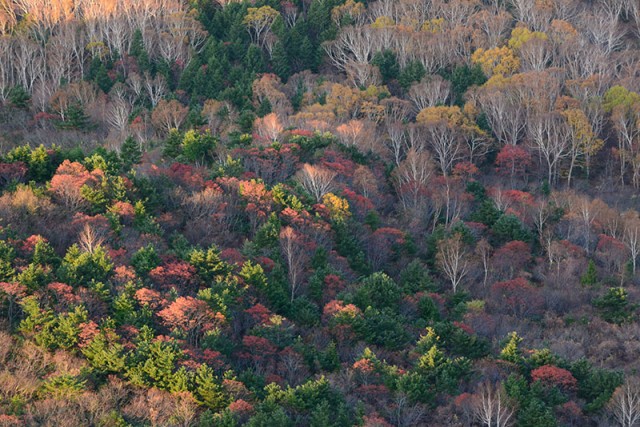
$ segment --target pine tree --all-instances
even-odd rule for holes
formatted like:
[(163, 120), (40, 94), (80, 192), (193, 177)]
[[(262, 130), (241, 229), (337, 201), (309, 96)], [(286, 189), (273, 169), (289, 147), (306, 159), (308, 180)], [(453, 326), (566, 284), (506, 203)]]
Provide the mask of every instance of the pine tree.
[(505, 346), (500, 353), (500, 358), (507, 361), (514, 363), (519, 363), (521, 360), (521, 352), (518, 348), (519, 344), (522, 340), (515, 331), (509, 334), (509, 340)]
[(590, 260), (588, 264), (587, 270), (584, 275), (580, 279), (580, 283), (584, 286), (595, 286), (598, 282), (598, 278), (596, 266), (594, 261)]
[(123, 169), (128, 170), (134, 165), (140, 163), (142, 156), (142, 151), (138, 142), (131, 136), (128, 136), (121, 146), (120, 154), (120, 158), (122, 162)]

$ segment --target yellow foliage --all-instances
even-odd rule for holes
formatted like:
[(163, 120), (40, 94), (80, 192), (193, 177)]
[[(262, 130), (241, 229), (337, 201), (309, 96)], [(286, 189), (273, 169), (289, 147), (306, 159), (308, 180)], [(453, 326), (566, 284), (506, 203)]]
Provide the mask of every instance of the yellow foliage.
[(510, 49), (517, 50), (524, 44), (528, 41), (535, 38), (542, 40), (548, 40), (548, 37), (546, 33), (535, 31), (534, 33), (525, 27), (518, 27), (512, 30), (511, 37), (508, 43)]
[(443, 25), (445, 21), (444, 18), (433, 18), (433, 19), (426, 21), (422, 26), (421, 31), (426, 32), (434, 33), (438, 33), (442, 32), (443, 28)]
[(514, 54), (513, 50), (508, 47), (505, 46), (501, 47), (497, 47), (487, 50), (480, 48), (474, 52), (471, 59), (474, 64), (479, 64), (486, 75), (489, 76), (497, 75), (508, 76), (516, 72), (520, 66), (520, 61)]
[(328, 210), (330, 214), (331, 219), (335, 221), (339, 222), (343, 221), (348, 218), (351, 214), (349, 210), (349, 205), (347, 200), (336, 195), (332, 193), (327, 193), (322, 197), (322, 202)]
[(243, 24), (252, 26), (262, 24), (272, 23), (279, 15), (278, 11), (269, 6), (263, 6), (259, 8), (253, 8), (251, 7), (247, 9), (247, 14), (243, 20)]
[(361, 16), (367, 11), (364, 4), (360, 2), (356, 2), (353, 0), (347, 0), (343, 5), (337, 6), (332, 9), (331, 14), (333, 21), (339, 26), (343, 18), (348, 17), (355, 20)]
[(464, 121), (464, 117), (459, 106), (436, 106), (426, 108), (420, 111), (416, 118), (416, 122), (424, 124), (429, 124), (444, 121), (451, 127), (458, 127), (462, 125)]
[(562, 114), (565, 118), (572, 131), (572, 135), (576, 140), (581, 148), (581, 151), (587, 155), (591, 156), (598, 152), (604, 145), (604, 141), (597, 138), (593, 131), (591, 124), (585, 113), (580, 108), (571, 108), (562, 112)]
[(371, 24), (371, 28), (376, 29), (390, 28), (395, 26), (395, 21), (391, 18), (387, 16), (381, 16), (377, 18), (375, 22)]

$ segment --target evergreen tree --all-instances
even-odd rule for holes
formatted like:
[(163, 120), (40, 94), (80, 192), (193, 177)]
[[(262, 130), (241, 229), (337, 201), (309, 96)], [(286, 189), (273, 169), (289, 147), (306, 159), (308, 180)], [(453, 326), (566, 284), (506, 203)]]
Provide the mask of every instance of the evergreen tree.
[(142, 156), (142, 151), (138, 142), (130, 135), (123, 143), (120, 150), (120, 157), (122, 164), (124, 170), (128, 170), (134, 165), (140, 163)]

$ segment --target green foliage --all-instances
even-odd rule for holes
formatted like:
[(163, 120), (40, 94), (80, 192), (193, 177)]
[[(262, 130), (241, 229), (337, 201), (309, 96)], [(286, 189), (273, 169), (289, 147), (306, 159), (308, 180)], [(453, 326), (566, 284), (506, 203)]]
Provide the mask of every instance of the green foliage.
[(443, 77), (451, 81), (452, 85), (452, 96), (456, 105), (463, 105), (464, 101), (463, 96), (469, 87), (476, 85), (476, 86), (480, 86), (485, 83), (487, 79), (481, 68), (478, 64), (472, 66), (466, 65), (458, 66), (451, 71), (451, 73), (443, 73)]
[(497, 245), (516, 240), (526, 242), (530, 241), (531, 235), (519, 219), (514, 214), (503, 214), (493, 225), (491, 229), (492, 233)]
[(87, 380), (82, 380), (74, 376), (67, 374), (60, 375), (49, 378), (44, 382), (39, 391), (42, 396), (51, 397), (58, 399), (67, 399), (77, 397), (85, 390)]
[(148, 273), (159, 265), (160, 265), (160, 258), (152, 244), (146, 246), (141, 248), (133, 255), (131, 260), (131, 264), (139, 275), (145, 277)]
[(44, 269), (41, 265), (35, 264), (30, 264), (21, 272), (16, 276), (18, 283), (19, 283), (27, 287), (28, 291), (36, 291), (44, 287), (49, 281), (50, 276)]
[(191, 162), (201, 165), (209, 163), (213, 158), (213, 154), (218, 142), (216, 138), (208, 131), (202, 134), (192, 130), (185, 133), (182, 143), (182, 153), (185, 160)]
[(35, 297), (28, 297), (23, 300), (21, 304), (25, 317), (20, 323), (19, 330), (27, 336), (32, 336), (37, 345), (50, 349), (69, 349), (77, 344), (80, 331), (80, 325), (88, 321), (88, 312), (81, 306), (77, 306), (73, 311), (56, 315), (50, 310), (42, 308)]
[(515, 331), (508, 334), (508, 340), (505, 345), (502, 349), (500, 353), (500, 358), (509, 362), (519, 364), (522, 360), (521, 352), (519, 348), (519, 345), (522, 340)]
[(194, 378), (195, 389), (194, 392), (194, 396), (199, 403), (205, 406), (213, 411), (218, 412), (226, 407), (229, 402), (229, 398), (226, 394), (221, 386), (218, 382), (213, 370), (205, 364), (203, 364), (196, 370)]
[(97, 282), (106, 282), (110, 277), (113, 271), (114, 266), (106, 250), (102, 246), (98, 246), (93, 249), (93, 252), (83, 251), (76, 245), (72, 245), (67, 252), (58, 271), (58, 276), (63, 279), (65, 283), (74, 286), (88, 283), (92, 281)]
[(587, 269), (584, 275), (582, 275), (580, 279), (580, 283), (584, 286), (595, 286), (598, 282), (598, 276), (596, 266), (594, 260), (590, 260), (588, 264)]
[(220, 258), (220, 252), (216, 246), (213, 245), (205, 250), (197, 249), (192, 250), (188, 257), (189, 263), (195, 268), (197, 273), (204, 283), (210, 284), (214, 282), (217, 277), (222, 276), (226, 276), (231, 270), (231, 266), (229, 265)]
[(588, 402), (584, 409), (588, 412), (598, 411), (604, 407), (617, 387), (621, 385), (623, 381), (623, 374), (620, 372), (613, 372), (598, 368), (594, 368), (586, 359), (581, 359), (567, 366), (578, 382), (578, 396)]
[(128, 136), (123, 143), (120, 149), (120, 156), (124, 170), (128, 170), (134, 165), (139, 164), (142, 158), (142, 153), (141, 146), (132, 136)]
[(410, 338), (410, 336), (404, 325), (403, 321), (389, 309), (379, 310), (369, 306), (364, 312), (364, 317), (355, 324), (355, 329), (362, 337), (366, 341), (373, 344), (379, 345), (391, 350), (397, 350), (406, 345)]
[(398, 310), (398, 306), (401, 295), (400, 289), (393, 279), (383, 273), (375, 273), (363, 280), (361, 285), (356, 291), (354, 297), (354, 303), (364, 311), (368, 307), (372, 307), (378, 309), (389, 309), (395, 312)]
[(96, 335), (90, 342), (81, 349), (82, 353), (87, 359), (95, 371), (100, 374), (118, 373), (123, 372), (125, 365), (124, 347), (118, 341), (119, 337), (112, 330), (103, 330)]
[(396, 56), (394, 52), (390, 50), (383, 50), (385, 51), (380, 51), (375, 54), (371, 62), (371, 64), (378, 67), (382, 76), (384, 82), (386, 83), (393, 79), (399, 78), (398, 77), (400, 70), (399, 66), (397, 62)]
[(10, 89), (8, 96), (9, 101), (14, 107), (19, 108), (27, 108), (31, 97), (28, 91), (24, 87), (20, 86), (15, 86)]
[(495, 224), (502, 215), (500, 211), (496, 207), (494, 203), (491, 199), (486, 198), (482, 200), (479, 206), (474, 210), (470, 216), (470, 218), (472, 221), (481, 223), (491, 227)]
[(593, 304), (598, 310), (601, 317), (606, 321), (610, 323), (621, 324), (635, 317), (635, 312), (637, 308), (637, 304), (630, 304), (628, 300), (628, 294), (626, 290), (620, 286), (616, 288), (610, 288), (604, 296), (594, 299)]
[(175, 342), (170, 342), (156, 340), (152, 342), (143, 341), (139, 343), (131, 364), (127, 368), (126, 375), (134, 385), (152, 387), (156, 387), (167, 390), (172, 390), (177, 385), (176, 380), (176, 373), (175, 366), (177, 361), (181, 358), (182, 354)]
[(13, 247), (9, 245), (6, 241), (0, 239), (0, 282), (8, 282), (12, 280), (15, 274), (15, 270), (12, 266), (12, 262), (15, 257), (15, 251)]
[(434, 289), (434, 284), (429, 272), (428, 267), (417, 259), (413, 259), (400, 273), (399, 284), (404, 293), (411, 294), (418, 292), (433, 291)]
[(406, 66), (403, 68), (398, 77), (398, 80), (401, 86), (404, 90), (408, 90), (411, 85), (415, 82), (420, 81), (426, 74), (424, 67), (420, 61), (416, 60), (413, 60), (408, 62)]

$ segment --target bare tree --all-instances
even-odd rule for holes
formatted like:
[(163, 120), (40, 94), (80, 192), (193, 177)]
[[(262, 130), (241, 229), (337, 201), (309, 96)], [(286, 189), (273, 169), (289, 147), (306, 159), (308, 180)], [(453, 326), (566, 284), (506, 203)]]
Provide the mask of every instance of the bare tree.
[(418, 83), (413, 84), (410, 89), (408, 95), (412, 102), (414, 103), (416, 111), (420, 111), (426, 108), (442, 104), (445, 104), (449, 97), (451, 89), (451, 83), (438, 75), (426, 76)]
[(569, 130), (563, 118), (554, 112), (533, 117), (529, 122), (529, 132), (530, 138), (533, 148), (537, 150), (547, 166), (547, 179), (550, 185), (555, 184), (558, 176), (558, 170), (561, 160), (569, 155)]
[(337, 174), (334, 172), (325, 168), (308, 164), (304, 164), (297, 175), (297, 179), (307, 192), (315, 198), (316, 202), (320, 202), (324, 195), (332, 191), (335, 187), (334, 180)]
[(81, 249), (88, 253), (93, 254), (95, 249), (100, 246), (101, 246), (104, 241), (104, 236), (96, 231), (96, 229), (86, 222), (79, 236), (78, 243)]
[(452, 236), (441, 240), (438, 244), (438, 250), (436, 256), (436, 264), (442, 273), (450, 282), (454, 293), (456, 292), (462, 281), (469, 271), (468, 256), (460, 233), (456, 233)]
[(514, 412), (507, 402), (506, 394), (503, 387), (494, 385), (488, 382), (484, 382), (474, 396), (472, 404), (472, 411), (476, 419), (482, 426), (491, 427), (505, 427), (512, 425)]
[(129, 101), (117, 95), (109, 104), (106, 120), (120, 135), (124, 135), (129, 121), (129, 117), (131, 113), (131, 105)]
[(302, 278), (302, 274), (304, 270), (306, 262), (306, 254), (301, 236), (294, 230), (290, 227), (284, 227), (280, 233), (280, 245), (281, 251), (287, 265), (288, 276), (290, 287), (291, 302), (293, 302), (301, 284)]
[(638, 425), (640, 421), (640, 390), (636, 379), (628, 379), (625, 384), (619, 387), (613, 394), (608, 406), (610, 412), (621, 427), (632, 427)]
[(165, 78), (159, 74), (152, 78), (149, 73), (145, 73), (144, 78), (144, 86), (146, 90), (152, 105), (152, 108), (155, 108), (163, 97), (167, 94), (167, 87)]
[(414, 149), (410, 149), (407, 154), (406, 158), (401, 162), (394, 172), (394, 180), (397, 192), (403, 207), (406, 210), (412, 210), (426, 207), (425, 199), (427, 198), (428, 186), (431, 177), (434, 173), (435, 167), (429, 153), (425, 151), (417, 151)]
[(640, 217), (637, 211), (633, 210), (630, 210), (623, 213), (623, 226), (624, 228), (622, 241), (623, 241), (629, 252), (632, 264), (632, 270), (634, 277), (636, 272), (638, 256), (640, 255)]

